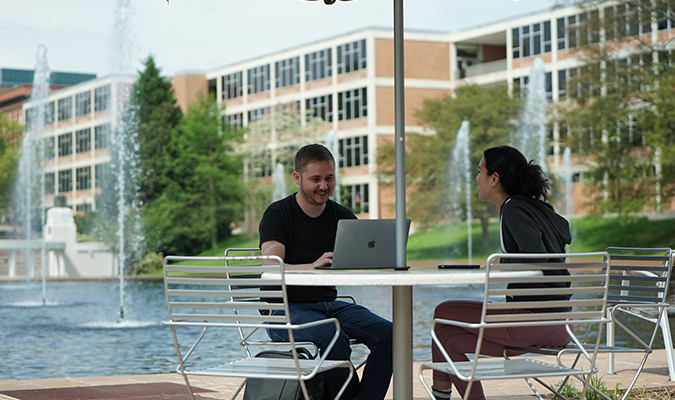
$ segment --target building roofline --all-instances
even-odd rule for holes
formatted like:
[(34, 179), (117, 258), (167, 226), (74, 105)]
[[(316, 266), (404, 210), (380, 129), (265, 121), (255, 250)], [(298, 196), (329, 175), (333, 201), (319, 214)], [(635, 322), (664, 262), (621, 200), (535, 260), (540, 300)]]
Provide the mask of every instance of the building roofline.
[(449, 33), (456, 33), (465, 32), (473, 30), (503, 23), (520, 19), (532, 16), (539, 14), (542, 14), (566, 8), (570, 8), (577, 7), (576, 5), (569, 6), (559, 4), (539, 10), (518, 14), (514, 16), (510, 16), (504, 17), (484, 23), (449, 31)]
[[(364, 27), (342, 33), (336, 34), (309, 42), (282, 49), (246, 59), (230, 63), (206, 70), (205, 74), (208, 74), (214, 71), (227, 68), (235, 65), (242, 64), (258, 59), (298, 49), (319, 43), (328, 41), (362, 32), (373, 31), (384, 31), (393, 33), (393, 27), (372, 26)], [(405, 28), (404, 33), (423, 33), (432, 34), (447, 35), (450, 31), (442, 30), (411, 29)]]

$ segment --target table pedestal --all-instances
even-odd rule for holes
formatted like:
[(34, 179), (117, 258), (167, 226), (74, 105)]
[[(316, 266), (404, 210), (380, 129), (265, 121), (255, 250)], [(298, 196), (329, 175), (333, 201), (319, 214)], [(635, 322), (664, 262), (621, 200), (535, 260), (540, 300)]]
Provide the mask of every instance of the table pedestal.
[(393, 302), (393, 314), (397, 317), (393, 319), (393, 386), (394, 400), (413, 399), (412, 380), (413, 373), (412, 368), (412, 286), (392, 286)]

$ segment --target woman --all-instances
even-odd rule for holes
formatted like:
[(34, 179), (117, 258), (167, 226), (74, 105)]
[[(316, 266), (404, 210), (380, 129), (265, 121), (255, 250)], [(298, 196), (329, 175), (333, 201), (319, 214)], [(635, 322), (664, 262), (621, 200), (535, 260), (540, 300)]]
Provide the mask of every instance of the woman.
[[(528, 160), (516, 149), (508, 146), (500, 146), (485, 150), (479, 165), (479, 173), (476, 179), (479, 189), (479, 199), (494, 203), (500, 214), (500, 242), (503, 253), (565, 253), (565, 245), (572, 241), (568, 221), (555, 212), (552, 206), (547, 203), (549, 186), (542, 168)], [(492, 356), (502, 356), (505, 346), (565, 346), (570, 340), (564, 325), (512, 329), (487, 329), (484, 333), (481, 353)], [(436, 334), (453, 361), (469, 361), (465, 354), (475, 352), (478, 330), (445, 325), (438, 325)], [(441, 303), (435, 310), (434, 318), (475, 322), (479, 322), (483, 302), (454, 300)], [(436, 399), (450, 399), (453, 384), (463, 397), (468, 383), (455, 377), (435, 370), (433, 376), (433, 392)], [(470, 394), (470, 400), (485, 399), (480, 382), (474, 382)], [(443, 355), (432, 341), (432, 361), (444, 361)], [(505, 313), (528, 313), (532, 311), (515, 308), (501, 311)], [(569, 275), (568, 270), (552, 270), (544, 273)], [(541, 311), (551, 312), (570, 311), (570, 308), (554, 308)], [(516, 302), (520, 300), (507, 297), (507, 301)], [(547, 298), (544, 300), (560, 300), (560, 298)]]

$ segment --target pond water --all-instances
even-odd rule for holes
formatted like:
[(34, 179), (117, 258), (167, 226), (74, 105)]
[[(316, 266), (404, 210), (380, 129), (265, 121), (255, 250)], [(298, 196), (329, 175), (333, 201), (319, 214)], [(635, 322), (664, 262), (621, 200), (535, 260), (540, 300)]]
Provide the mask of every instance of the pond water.
[[(128, 281), (125, 285), (125, 320), (119, 321), (119, 283), (115, 281), (66, 281), (47, 283), (47, 305), (42, 305), (42, 285), (37, 282), (0, 283), (0, 379), (36, 379), (60, 377), (121, 375), (166, 373), (175, 371), (176, 359), (169, 328), (160, 324), (167, 316), (163, 284), (156, 281)], [(414, 305), (413, 354), (415, 361), (430, 360), (429, 328), (434, 307), (445, 299), (482, 299), (482, 286), (452, 286), (448, 287), (415, 287), (413, 293)], [(391, 287), (339, 287), (339, 293), (354, 296), (360, 304), (387, 318), (391, 318)], [(236, 333), (228, 336), (221, 334), (207, 335), (208, 348), (213, 349), (212, 353), (199, 355), (200, 361), (213, 362), (237, 358), (243, 355)], [(354, 359), (366, 358), (367, 351), (355, 348)], [(617, 343), (626, 341), (617, 337)]]

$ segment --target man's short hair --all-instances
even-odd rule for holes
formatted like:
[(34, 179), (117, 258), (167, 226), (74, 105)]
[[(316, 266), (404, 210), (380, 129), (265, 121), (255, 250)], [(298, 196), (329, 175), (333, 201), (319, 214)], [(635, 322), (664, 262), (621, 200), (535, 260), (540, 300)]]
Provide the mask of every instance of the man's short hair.
[(331, 161), (335, 167), (335, 161), (329, 149), (320, 144), (309, 144), (299, 149), (295, 156), (295, 169), (299, 174), (309, 164), (318, 162)]

